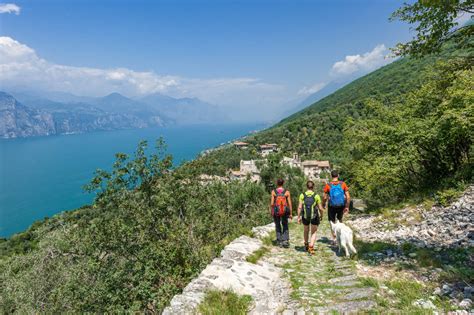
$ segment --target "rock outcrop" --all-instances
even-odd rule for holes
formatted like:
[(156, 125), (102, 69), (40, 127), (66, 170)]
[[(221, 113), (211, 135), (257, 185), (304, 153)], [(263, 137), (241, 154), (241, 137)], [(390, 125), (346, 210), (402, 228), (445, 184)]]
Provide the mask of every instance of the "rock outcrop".
[[(386, 220), (381, 220), (374, 216), (366, 216), (357, 218), (349, 223), (357, 230), (357, 236), (366, 241), (382, 241), (396, 244), (411, 243), (417, 247), (440, 248), (444, 248), (448, 247), (453, 248), (459, 247), (474, 246), (474, 186), (470, 186), (461, 198), (448, 207), (434, 206), (429, 210), (425, 210), (423, 206), (419, 206), (415, 209), (415, 213), (409, 210), (398, 210), (400, 215), (398, 220), (405, 222), (393, 228), (389, 228), (391, 223)], [(414, 222), (414, 214), (420, 218), (418, 222)]]

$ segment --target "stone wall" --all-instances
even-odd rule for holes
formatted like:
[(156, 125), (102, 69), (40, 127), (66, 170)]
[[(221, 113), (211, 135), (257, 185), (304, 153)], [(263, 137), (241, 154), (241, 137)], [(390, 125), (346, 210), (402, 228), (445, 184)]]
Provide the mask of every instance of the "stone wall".
[(254, 228), (253, 232), (256, 238), (242, 236), (234, 240), (223, 249), (219, 258), (215, 258), (200, 274), (197, 278), (191, 281), (184, 289), (182, 293), (173, 297), (168, 307), (162, 313), (166, 315), (177, 314), (195, 314), (199, 305), (203, 300), (207, 290), (225, 290), (229, 289), (240, 295), (250, 295), (253, 299), (253, 304), (250, 314), (274, 314), (284, 307), (289, 298), (290, 284), (282, 279), (282, 270), (267, 262), (259, 262), (255, 264), (246, 261), (247, 257), (263, 246), (261, 238), (267, 237), (274, 228), (274, 223)]

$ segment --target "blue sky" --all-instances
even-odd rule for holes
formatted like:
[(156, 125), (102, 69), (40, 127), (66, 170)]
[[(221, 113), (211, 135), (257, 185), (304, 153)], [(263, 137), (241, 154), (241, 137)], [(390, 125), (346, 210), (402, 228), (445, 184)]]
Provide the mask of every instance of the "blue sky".
[[(85, 95), (104, 95), (114, 90), (135, 97), (157, 92), (174, 96), (196, 96), (211, 102), (233, 107), (258, 107), (279, 106), (289, 101), (302, 98), (333, 80), (366, 73), (391, 61), (382, 58), (388, 53), (387, 48), (410, 38), (407, 24), (387, 21), (390, 15), (403, 1), (376, 0), (346, 1), (339, 0), (315, 1), (127, 1), (37, 1), (13, 1), (9, 4), (15, 5), (19, 10), (8, 10), (0, 16), (0, 35), (3, 39), (3, 53), (0, 57), (9, 75), (0, 77), (0, 83), (6, 87), (14, 85), (43, 89), (60, 90)], [(38, 68), (34, 73), (12, 66), (18, 58)], [(40, 78), (43, 71), (46, 78)]]

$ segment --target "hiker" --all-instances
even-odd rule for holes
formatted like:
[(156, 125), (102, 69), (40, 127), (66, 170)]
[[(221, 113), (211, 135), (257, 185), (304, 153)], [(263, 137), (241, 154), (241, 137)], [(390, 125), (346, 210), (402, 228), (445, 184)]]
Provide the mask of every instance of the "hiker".
[(278, 246), (287, 248), (289, 245), (289, 240), (288, 219), (292, 220), (292, 205), (290, 192), (283, 188), (284, 183), (284, 179), (277, 179), (277, 188), (271, 191), (270, 212), (274, 219)]
[[(320, 196), (314, 191), (314, 181), (308, 181), (306, 185), (307, 191), (302, 193), (299, 197), (298, 214), (298, 224), (303, 223), (304, 227), (304, 242), (305, 250), (311, 254), (314, 254), (314, 246), (316, 239), (316, 233), (322, 217), (323, 209)], [(310, 227), (311, 224), (311, 238), (309, 244), (308, 242)]]
[[(342, 181), (339, 180), (339, 173), (335, 169), (331, 173), (332, 180), (325, 186), (324, 190), (323, 203), (324, 208), (329, 200), (328, 209), (328, 217), (329, 221), (335, 223), (337, 218), (339, 222), (342, 222), (343, 216), (344, 214), (349, 212), (350, 196), (347, 185)], [(335, 242), (336, 236), (332, 230), (331, 231), (333, 238), (333, 242)]]

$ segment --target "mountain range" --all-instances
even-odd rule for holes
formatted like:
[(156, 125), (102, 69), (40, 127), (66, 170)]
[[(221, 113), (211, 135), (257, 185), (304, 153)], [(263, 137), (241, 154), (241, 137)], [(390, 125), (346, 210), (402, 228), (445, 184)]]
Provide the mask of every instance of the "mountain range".
[(212, 124), (230, 121), (226, 113), (216, 106), (195, 98), (175, 98), (159, 94), (153, 94), (140, 99), (134, 99), (128, 98), (118, 93), (113, 93), (103, 97), (81, 97), (66, 93), (54, 92), (45, 93), (33, 92), (0, 92), (0, 138), (10, 138), (80, 133), (105, 130), (132, 129), (164, 126), (169, 125)]

